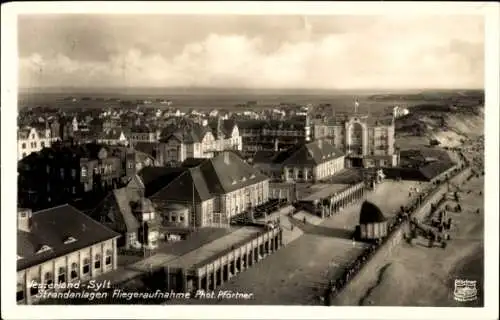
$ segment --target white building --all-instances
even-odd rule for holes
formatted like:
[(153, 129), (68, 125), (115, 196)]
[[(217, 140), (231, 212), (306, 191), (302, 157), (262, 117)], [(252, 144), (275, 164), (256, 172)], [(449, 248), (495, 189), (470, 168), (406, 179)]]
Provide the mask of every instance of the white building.
[(32, 304), (47, 298), (51, 298), (54, 292), (61, 291), (80, 281), (84, 283), (104, 273), (117, 269), (117, 239), (120, 235), (90, 218), (70, 205), (64, 205), (36, 212), (26, 209), (18, 209), (17, 248), (17, 304)]
[(25, 157), (34, 152), (37, 152), (41, 150), (45, 147), (50, 147), (51, 143), (51, 138), (50, 129), (44, 130), (42, 133), (35, 128), (31, 127), (25, 127), (18, 130), (18, 154), (17, 158), (20, 160)]

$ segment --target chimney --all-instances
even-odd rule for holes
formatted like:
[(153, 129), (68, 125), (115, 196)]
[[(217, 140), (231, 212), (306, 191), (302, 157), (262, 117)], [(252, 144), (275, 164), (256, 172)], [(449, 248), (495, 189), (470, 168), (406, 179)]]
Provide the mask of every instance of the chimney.
[(19, 231), (29, 232), (31, 231), (32, 219), (32, 213), (31, 209), (18, 209), (17, 226)]
[(231, 164), (230, 163), (229, 152), (225, 151), (227, 152), (223, 152), (224, 162), (227, 165)]

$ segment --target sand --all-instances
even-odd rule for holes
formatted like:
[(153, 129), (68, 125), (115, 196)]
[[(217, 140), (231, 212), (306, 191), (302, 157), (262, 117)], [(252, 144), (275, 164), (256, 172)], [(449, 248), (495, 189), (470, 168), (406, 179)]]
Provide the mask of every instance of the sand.
[[(380, 271), (379, 283), (367, 284), (364, 296), (358, 301), (345, 301), (350, 305), (401, 306), (434, 306), (438, 307), (475, 306), (481, 306), (483, 302), (482, 289), (484, 276), (483, 229), (483, 197), (478, 194), (483, 188), (484, 178), (474, 178), (463, 187), (472, 191), (469, 195), (463, 192), (461, 202), (463, 211), (459, 213), (449, 213), (455, 223), (451, 231), (451, 238), (446, 249), (436, 247), (431, 249), (416, 245), (410, 245), (404, 242), (393, 251), (392, 261), (388, 261), (384, 269)], [(453, 300), (454, 279), (466, 279), (478, 281), (477, 286), (479, 296), (476, 301), (465, 303)], [(477, 208), (481, 208), (481, 214), (474, 213)]]

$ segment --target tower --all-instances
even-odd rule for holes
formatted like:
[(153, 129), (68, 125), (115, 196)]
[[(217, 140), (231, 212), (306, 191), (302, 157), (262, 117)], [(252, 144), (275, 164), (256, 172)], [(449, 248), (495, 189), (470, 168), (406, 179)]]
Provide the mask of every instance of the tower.
[(218, 140), (222, 140), (223, 138), (222, 120), (220, 116), (219, 115), (217, 118), (217, 138)]

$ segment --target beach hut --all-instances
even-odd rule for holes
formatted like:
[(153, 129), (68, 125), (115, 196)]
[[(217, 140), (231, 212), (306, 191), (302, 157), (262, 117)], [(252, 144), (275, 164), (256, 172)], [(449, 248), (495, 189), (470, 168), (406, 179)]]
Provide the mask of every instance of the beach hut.
[(377, 240), (387, 236), (388, 231), (388, 227), (387, 220), (379, 208), (374, 204), (370, 202), (365, 201), (362, 205), (360, 213), (359, 226), (359, 236), (361, 240)]

